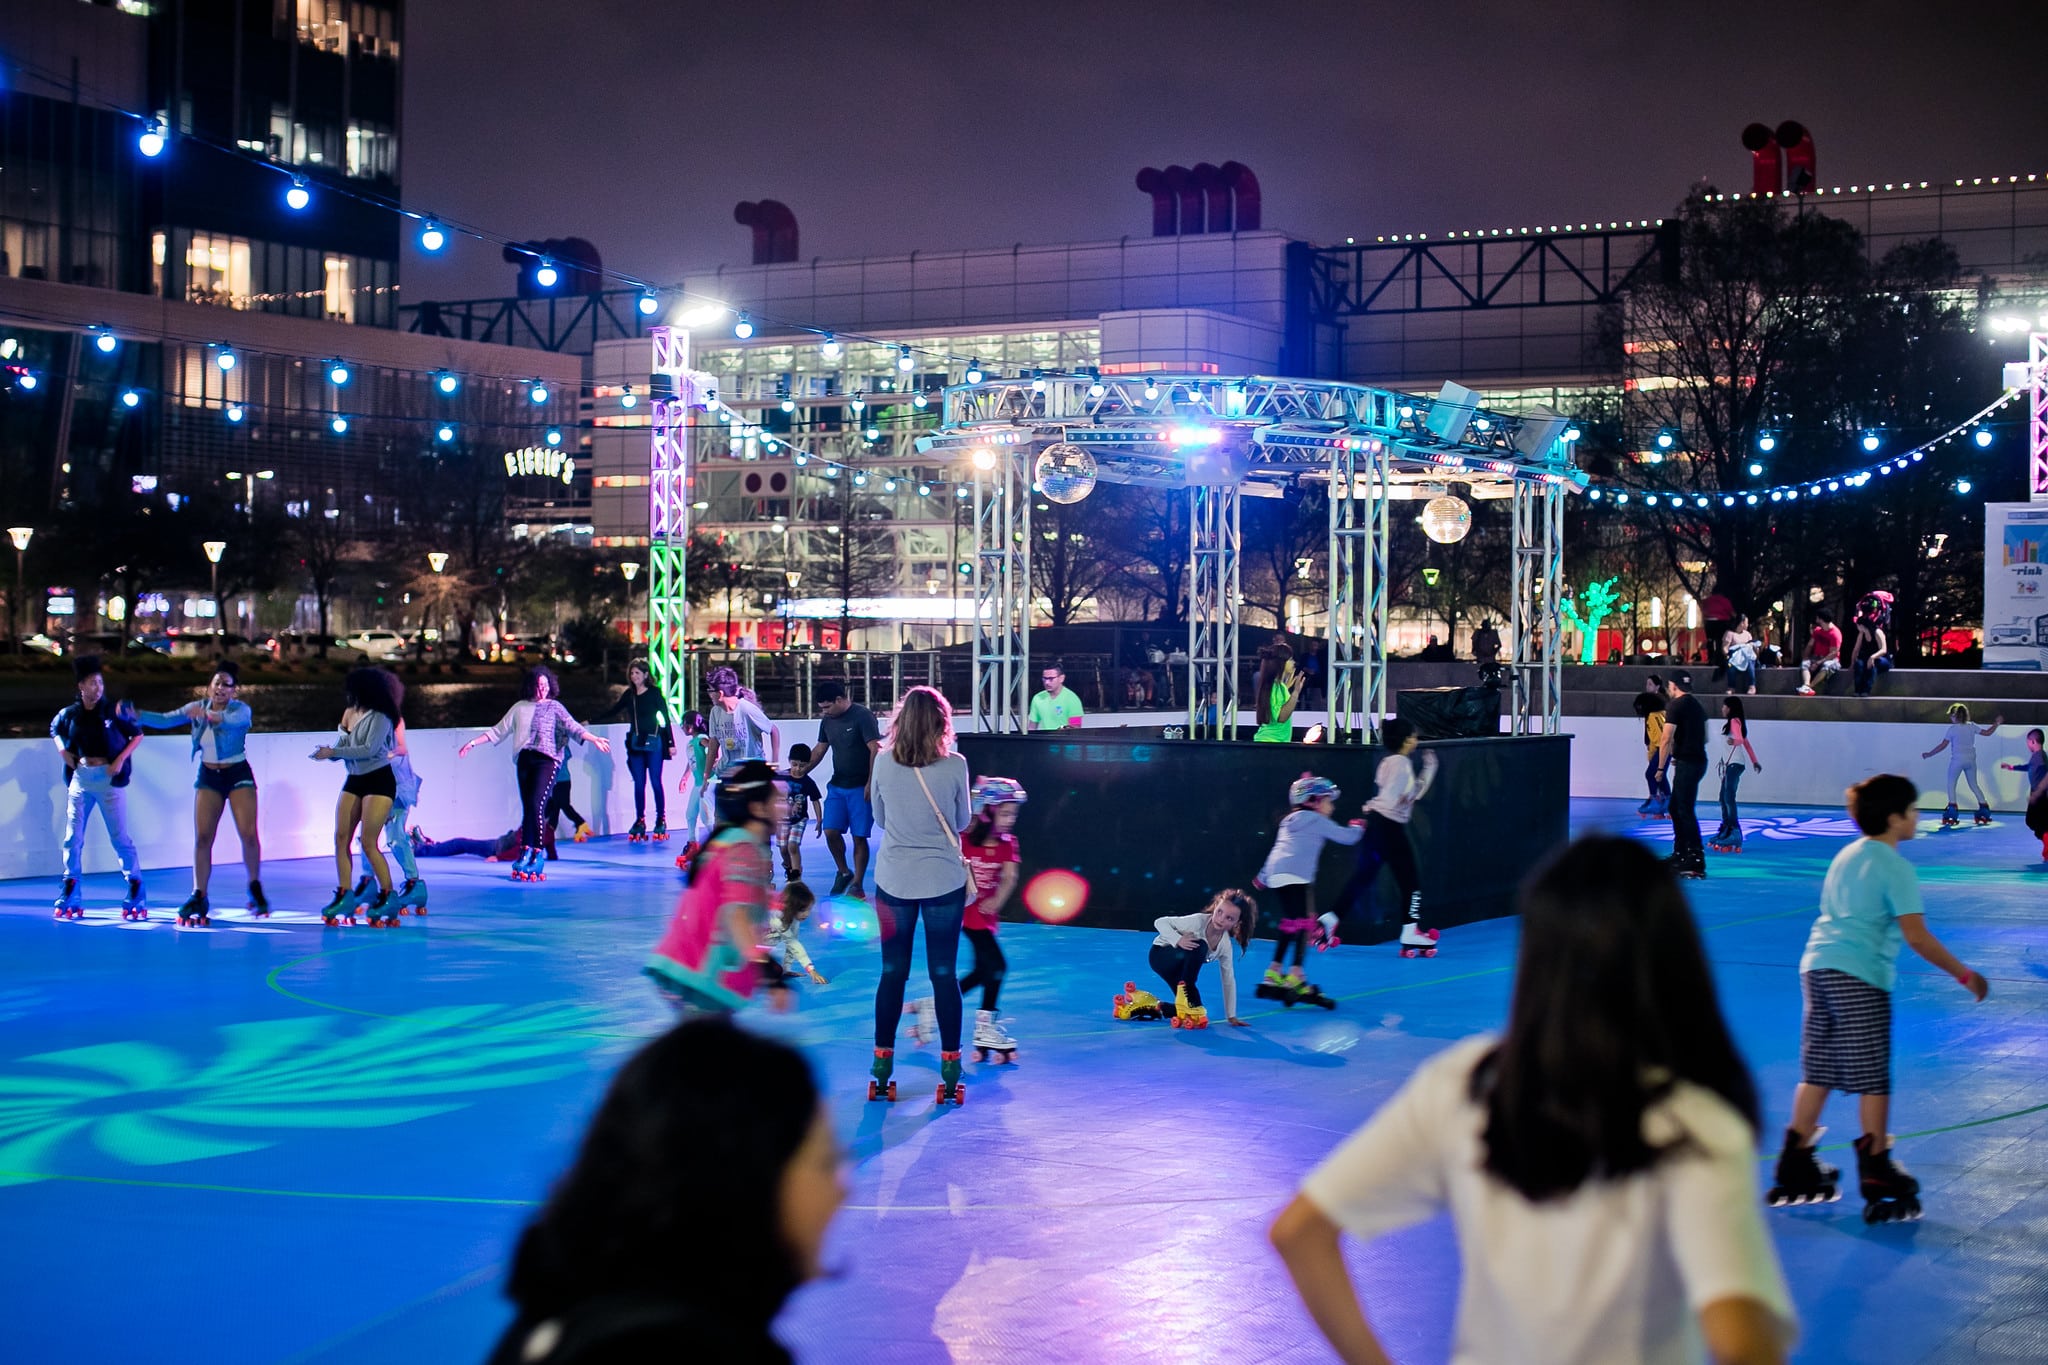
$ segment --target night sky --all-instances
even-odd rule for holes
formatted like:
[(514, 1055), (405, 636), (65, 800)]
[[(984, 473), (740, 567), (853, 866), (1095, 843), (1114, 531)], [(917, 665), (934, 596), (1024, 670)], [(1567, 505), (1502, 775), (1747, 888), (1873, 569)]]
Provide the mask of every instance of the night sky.
[[(408, 203), (516, 237), (587, 236), (612, 267), (666, 282), (693, 268), (749, 261), (750, 234), (730, 217), (741, 199), (780, 198), (797, 214), (803, 258), (1148, 234), (1151, 202), (1131, 184), (1141, 166), (1241, 160), (1262, 180), (1266, 226), (1322, 242), (1380, 234), (1661, 216), (1699, 178), (1746, 190), (1750, 167), (1737, 136), (1747, 122), (1799, 119), (1815, 134), (1822, 185), (2048, 172), (2048, 114), (2037, 73), (2039, 45), (2011, 4), (1913, 2), (1701, 4), (1614, 0), (1334, 3), (1327, 0), (1045, 0), (1007, 5), (909, 0), (603, 0), (511, 6), (499, 0), (414, 0), (407, 10), (404, 188)], [(511, 294), (513, 268), (471, 243), (447, 260), (405, 262), (407, 300)]]

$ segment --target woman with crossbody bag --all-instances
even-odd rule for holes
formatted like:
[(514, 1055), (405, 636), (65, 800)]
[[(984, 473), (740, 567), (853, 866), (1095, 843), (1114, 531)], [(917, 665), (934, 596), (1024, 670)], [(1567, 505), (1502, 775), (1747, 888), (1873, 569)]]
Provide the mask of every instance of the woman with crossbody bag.
[(888, 743), (874, 758), (870, 795), (874, 820), (885, 832), (874, 872), (883, 964), (875, 1005), (875, 1053), (869, 1097), (894, 1099), (893, 1058), (918, 920), (924, 920), (927, 970), (933, 987), (932, 1004), (941, 1047), (939, 1102), (963, 1103), (965, 1089), (960, 1085), (962, 1005), (955, 967), (965, 907), (973, 883), (959, 842), (970, 819), (970, 777), (965, 759), (954, 752), (950, 705), (930, 687), (914, 687), (903, 696), (897, 708)]

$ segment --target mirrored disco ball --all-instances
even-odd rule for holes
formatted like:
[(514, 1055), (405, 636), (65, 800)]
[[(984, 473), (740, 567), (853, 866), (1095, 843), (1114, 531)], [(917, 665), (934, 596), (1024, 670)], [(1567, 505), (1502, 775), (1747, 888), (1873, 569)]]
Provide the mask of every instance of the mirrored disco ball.
[(1425, 534), (1436, 543), (1450, 544), (1460, 541), (1469, 533), (1471, 523), (1471, 510), (1468, 504), (1458, 497), (1443, 495), (1430, 500), (1423, 509), (1421, 519)]
[(1090, 495), (1096, 485), (1098, 469), (1095, 459), (1084, 449), (1070, 443), (1059, 443), (1049, 446), (1038, 455), (1034, 467), (1034, 483), (1039, 492), (1051, 501), (1062, 504), (1077, 503)]

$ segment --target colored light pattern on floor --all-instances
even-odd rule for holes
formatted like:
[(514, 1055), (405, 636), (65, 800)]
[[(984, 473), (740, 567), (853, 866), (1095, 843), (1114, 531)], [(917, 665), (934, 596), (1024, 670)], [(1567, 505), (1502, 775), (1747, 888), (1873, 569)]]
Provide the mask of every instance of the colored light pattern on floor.
[[(50, 922), (51, 883), (0, 883), (0, 1304), (8, 1360), (285, 1363), (480, 1360), (507, 1316), (498, 1290), (512, 1238), (563, 1163), (612, 1069), (669, 1017), (635, 971), (676, 893), (669, 852), (612, 841), (568, 847), (546, 883), (527, 887), (474, 858), (431, 863), (432, 913), (397, 930), (325, 929), (307, 911), (325, 895), (328, 868), (312, 861), (274, 866), (265, 883), (286, 912), (261, 922), (229, 910), (205, 930), (174, 926), (182, 874), (150, 874), (155, 919), (124, 925), (113, 877), (92, 880), (84, 922)], [(1502, 1019), (1516, 933), (1512, 920), (1449, 931), (1438, 959), (1403, 962), (1388, 948), (1341, 948), (1310, 962), (1339, 1010), (1274, 1010), (1248, 989), (1271, 950), (1262, 940), (1246, 963), (1248, 1031), (1111, 1021), (1111, 993), (1144, 974), (1145, 936), (1020, 922), (1002, 930), (1012, 967), (1002, 1009), (1023, 1048), (1015, 1068), (971, 1067), (965, 1108), (935, 1109), (936, 1055), (904, 1045), (895, 1107), (863, 1101), (876, 964), (871, 911), (834, 900), (807, 939), (831, 984), (759, 1026), (804, 1046), (833, 1090), (832, 1109), (854, 1158), (851, 1196), (832, 1237), (839, 1277), (801, 1293), (780, 1328), (804, 1361), (1290, 1361), (1328, 1358), (1264, 1243), (1264, 1227), (1301, 1175), (1436, 1049)], [(2048, 1043), (2048, 867), (2016, 818), (1927, 834), (1911, 845), (1937, 932), (1994, 983), (1983, 1006), (1915, 958), (1902, 964), (1895, 1125), (1929, 1211), (1919, 1224), (1866, 1229), (1855, 1200), (1769, 1216), (1804, 1323), (1803, 1361), (2039, 1360), (2048, 1322)], [(1710, 879), (1690, 886), (1730, 1014), (1778, 1130), (1797, 1074), (1797, 962), (1826, 862), (1847, 835), (1839, 812), (1758, 808), (1747, 812), (1743, 854), (1712, 857)], [(1442, 1221), (1351, 1253), (1371, 1314), (1400, 1360), (1443, 1359), (1456, 1299), (1456, 1251)], [(1670, 839), (1621, 802), (1576, 802), (1575, 825)], [(1853, 1137), (1854, 1113), (1838, 1100), (1830, 1140)], [(217, 904), (241, 889), (233, 868), (216, 878)]]

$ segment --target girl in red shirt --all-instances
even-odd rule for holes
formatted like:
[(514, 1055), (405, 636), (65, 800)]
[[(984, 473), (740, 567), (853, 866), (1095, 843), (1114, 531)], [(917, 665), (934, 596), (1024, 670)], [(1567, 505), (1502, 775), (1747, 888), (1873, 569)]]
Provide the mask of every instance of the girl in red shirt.
[(963, 995), (978, 985), (983, 995), (976, 1016), (974, 1039), (977, 1060), (1013, 1061), (1017, 1044), (996, 1019), (997, 1000), (1008, 964), (996, 940), (1000, 911), (1014, 893), (1020, 876), (1019, 850), (1013, 831), (1020, 806), (1028, 799), (1024, 788), (1016, 780), (985, 776), (974, 783), (971, 794), (972, 821), (962, 835), (962, 852), (974, 877), (976, 896), (964, 913), (963, 932), (974, 949), (973, 970), (959, 982)]

